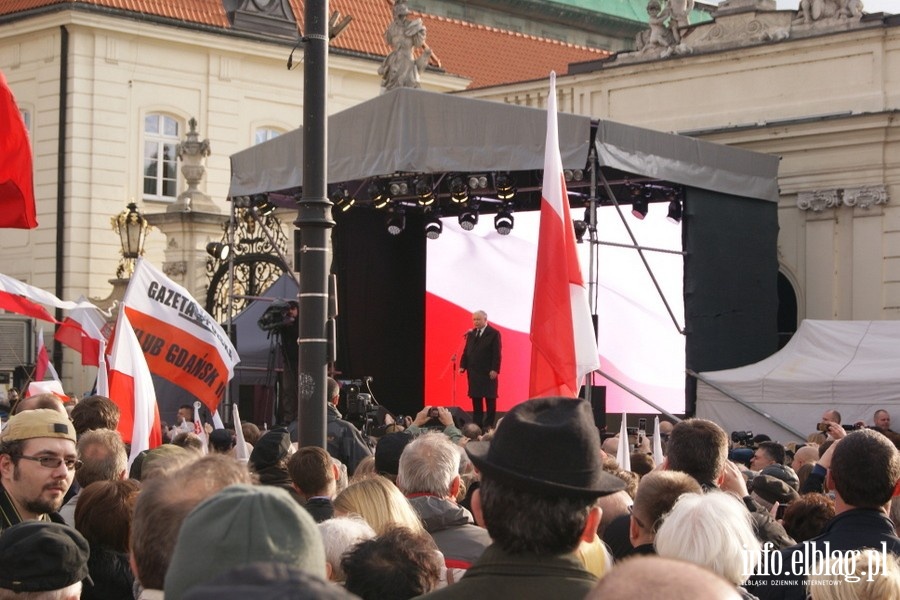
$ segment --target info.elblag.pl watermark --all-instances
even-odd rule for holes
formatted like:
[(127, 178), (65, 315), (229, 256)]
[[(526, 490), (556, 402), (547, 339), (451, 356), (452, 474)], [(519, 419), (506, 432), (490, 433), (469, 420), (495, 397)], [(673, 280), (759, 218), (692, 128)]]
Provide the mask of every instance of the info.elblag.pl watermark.
[(864, 579), (871, 582), (886, 572), (888, 562), (897, 560), (888, 550), (886, 542), (881, 542), (881, 547), (867, 550), (832, 550), (830, 542), (805, 541), (800, 547), (788, 552), (779, 551), (770, 541), (763, 544), (760, 552), (746, 551), (743, 556), (743, 574), (755, 581), (765, 578), (768, 585), (835, 585), (843, 581), (854, 583)]

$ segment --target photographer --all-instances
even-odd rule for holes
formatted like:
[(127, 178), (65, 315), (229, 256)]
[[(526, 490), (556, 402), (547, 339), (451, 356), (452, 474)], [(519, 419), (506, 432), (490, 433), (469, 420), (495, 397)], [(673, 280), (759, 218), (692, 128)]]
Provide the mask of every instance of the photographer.
[(411, 435), (416, 436), (422, 433), (426, 430), (432, 429), (442, 431), (455, 444), (459, 444), (461, 439), (464, 437), (462, 433), (454, 424), (452, 413), (447, 408), (441, 407), (433, 407), (425, 406), (416, 416), (413, 422), (406, 430)]
[(352, 475), (360, 461), (372, 454), (361, 433), (353, 424), (343, 419), (337, 407), (340, 394), (340, 386), (333, 378), (327, 378), (327, 391), (329, 400), (327, 406), (327, 449), (330, 455), (339, 460), (347, 466), (348, 473)]
[(299, 307), (297, 301), (274, 301), (257, 321), (258, 327), (270, 335), (275, 334), (278, 338), (283, 360), (282, 387), (281, 399), (275, 421), (286, 426), (296, 421), (298, 406), (298, 377), (297, 373), (299, 357), (299, 323), (298, 319)]

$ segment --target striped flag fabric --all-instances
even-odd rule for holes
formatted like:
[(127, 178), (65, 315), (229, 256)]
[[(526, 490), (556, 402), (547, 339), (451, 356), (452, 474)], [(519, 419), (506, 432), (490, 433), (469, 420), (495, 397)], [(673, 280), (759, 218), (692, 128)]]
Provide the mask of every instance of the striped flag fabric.
[(529, 397), (563, 396), (577, 398), (584, 375), (599, 368), (599, 356), (585, 287), (576, 250), (576, 240), (570, 212), (558, 141), (558, 136), (555, 73), (551, 73), (547, 109), (547, 129), (539, 235), (530, 337), (532, 344)]
[(142, 451), (159, 446), (162, 442), (161, 426), (153, 381), (142, 350), (125, 310), (120, 310), (113, 343), (109, 359), (109, 396), (120, 409), (120, 419), (118, 429), (124, 441), (131, 444), (131, 452), (129, 458), (129, 466)]

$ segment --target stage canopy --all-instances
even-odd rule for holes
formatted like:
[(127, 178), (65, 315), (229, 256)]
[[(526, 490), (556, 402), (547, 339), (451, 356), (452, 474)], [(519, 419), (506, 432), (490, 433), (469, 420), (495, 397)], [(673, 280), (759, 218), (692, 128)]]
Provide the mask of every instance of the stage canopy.
[[(804, 320), (799, 329), (784, 348), (764, 360), (739, 368), (701, 373), (697, 391), (697, 415), (720, 423), (730, 431), (749, 430), (756, 434), (763, 433), (779, 441), (803, 441), (809, 433), (814, 433), (825, 409), (837, 409), (841, 414), (844, 425), (862, 421), (871, 424), (875, 410), (894, 405), (900, 393), (900, 321), (838, 321)], [(785, 425), (781, 426), (738, 401), (742, 401)]]
[[(546, 110), (417, 90), (400, 88), (328, 117), (328, 184), (346, 184), (402, 174), (480, 173), (533, 171), (543, 169), (546, 122)], [(560, 150), (564, 169), (584, 169), (594, 135), (600, 165), (630, 174), (659, 179), (738, 196), (777, 201), (777, 157), (609, 121), (592, 121), (589, 117), (559, 113)], [(302, 128), (232, 155), (230, 197), (276, 192), (295, 193), (302, 185)], [(579, 183), (570, 181), (569, 189), (578, 189)]]
[[(329, 117), (327, 191), (335, 205), (334, 266), (338, 282), (338, 369), (345, 380), (373, 376), (382, 402), (397, 412), (412, 413), (424, 402), (426, 317), (425, 310), (425, 222), (468, 214), (533, 211), (540, 207), (546, 126), (546, 110), (418, 90), (397, 89)], [(696, 371), (730, 368), (758, 361), (777, 350), (777, 183), (778, 157), (608, 121), (561, 113), (559, 117), (560, 148), (573, 219), (581, 219), (592, 195), (599, 206), (614, 204), (603, 185), (591, 188), (591, 165), (597, 165), (619, 205), (641, 202), (683, 205), (681, 248), (684, 254), (684, 331), (686, 367)], [(231, 198), (264, 196), (284, 207), (302, 197), (302, 130), (297, 130), (232, 155)], [(496, 235), (489, 219), (481, 219), (469, 243), (476, 244), (478, 235)], [(401, 234), (388, 236), (385, 220), (402, 217)], [(692, 411), (693, 387), (688, 379), (687, 406)], [(508, 302), (531, 303), (531, 298), (512, 298)], [(463, 271), (445, 276), (466, 278)]]

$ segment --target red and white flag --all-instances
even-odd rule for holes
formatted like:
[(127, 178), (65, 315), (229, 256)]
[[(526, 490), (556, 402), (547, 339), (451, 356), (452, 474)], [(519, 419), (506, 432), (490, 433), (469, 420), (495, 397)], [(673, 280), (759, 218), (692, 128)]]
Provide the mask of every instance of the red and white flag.
[(52, 294), (34, 286), (27, 284), (7, 275), (0, 274), (0, 309), (46, 321), (56, 323), (56, 319), (46, 310), (45, 306), (71, 311), (78, 308), (87, 308), (98, 310), (94, 305), (86, 301), (73, 302), (61, 300)]
[[(82, 365), (100, 366), (101, 343), (106, 341), (107, 337), (103, 331), (106, 323), (99, 309), (92, 307), (79, 307), (70, 311), (68, 315), (58, 327), (54, 338), (61, 343), (74, 349), (82, 354)], [(82, 297), (78, 299), (80, 303), (87, 303), (86, 298)]]
[(157, 447), (162, 443), (161, 427), (155, 391), (150, 372), (139, 343), (125, 310), (120, 310), (113, 344), (109, 359), (109, 396), (120, 409), (120, 419), (118, 429), (124, 441), (131, 444), (131, 453), (129, 459), (129, 467), (140, 452)]
[(234, 372), (234, 367), (239, 361), (237, 352), (222, 328), (183, 287), (174, 282), (144, 259), (139, 259), (123, 300), (123, 308), (134, 327), (134, 332), (146, 357), (148, 367), (152, 373), (182, 388), (205, 404), (211, 412), (215, 411)]
[(37, 347), (34, 376), (33, 380), (39, 382), (43, 381), (48, 371), (51, 375), (53, 380), (59, 381), (59, 376), (50, 360), (48, 351), (44, 342), (43, 328), (39, 328), (37, 336)]
[(529, 397), (565, 396), (577, 397), (584, 376), (599, 367), (599, 356), (585, 287), (576, 250), (576, 239), (571, 219), (558, 139), (555, 73), (551, 72), (547, 112), (547, 128), (538, 249), (530, 337), (532, 344)]
[(0, 228), (34, 229), (37, 225), (33, 181), (32, 153), (28, 133), (19, 108), (2, 72), (0, 72), (0, 133), (0, 198)]

